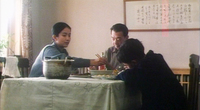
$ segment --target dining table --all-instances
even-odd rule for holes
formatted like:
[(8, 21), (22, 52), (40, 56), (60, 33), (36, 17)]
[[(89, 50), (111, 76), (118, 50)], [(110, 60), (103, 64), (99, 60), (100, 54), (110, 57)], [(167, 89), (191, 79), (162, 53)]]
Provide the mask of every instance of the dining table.
[(135, 91), (135, 95), (130, 95), (126, 88), (125, 83), (120, 80), (112, 80), (93, 78), (86, 78), (74, 77), (70, 76), (67, 80), (53, 79), (46, 79), (45, 77), (29, 78), (4, 78), (1, 89), (1, 110), (132, 110), (140, 108), (141, 104), (141, 95), (139, 91)]

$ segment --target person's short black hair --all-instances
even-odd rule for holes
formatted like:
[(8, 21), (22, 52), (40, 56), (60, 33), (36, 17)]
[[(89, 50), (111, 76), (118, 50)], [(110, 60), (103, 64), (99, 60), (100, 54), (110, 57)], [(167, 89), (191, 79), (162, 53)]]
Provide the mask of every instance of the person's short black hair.
[(52, 31), (52, 35), (58, 36), (61, 31), (65, 28), (67, 27), (67, 28), (71, 29), (71, 27), (67, 24), (64, 22), (57, 22), (57, 23), (53, 25)]
[(119, 23), (118, 23), (114, 25), (110, 28), (111, 32), (112, 30), (116, 32), (123, 32), (123, 34), (125, 37), (128, 36), (128, 29), (126, 25)]
[(129, 38), (131, 39), (128, 39), (123, 43), (119, 49), (118, 53), (117, 54), (117, 58), (120, 63), (131, 63), (132, 59), (133, 60), (139, 61), (144, 58), (145, 54), (144, 51), (144, 47), (142, 43), (137, 39)]

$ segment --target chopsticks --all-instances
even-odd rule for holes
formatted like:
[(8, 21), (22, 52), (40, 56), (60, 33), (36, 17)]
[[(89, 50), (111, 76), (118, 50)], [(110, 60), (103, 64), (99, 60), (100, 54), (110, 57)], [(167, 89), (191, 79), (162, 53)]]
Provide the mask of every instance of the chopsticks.
[(99, 58), (100, 58), (102, 57), (98, 54), (94, 54)]
[[(115, 69), (110, 63), (106, 62), (107, 67), (108, 66), (112, 68), (111, 69), (115, 70)], [(102, 58), (99, 54), (95, 54), (98, 58)]]

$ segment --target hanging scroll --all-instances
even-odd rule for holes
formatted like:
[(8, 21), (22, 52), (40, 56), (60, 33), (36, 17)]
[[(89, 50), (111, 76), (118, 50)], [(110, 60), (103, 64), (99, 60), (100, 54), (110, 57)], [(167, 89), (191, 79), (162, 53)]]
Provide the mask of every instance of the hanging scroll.
[(166, 2), (160, 0), (158, 1), (146, 1), (130, 0), (126, 0), (124, 1), (125, 11), (125, 23), (129, 29), (130, 31), (149, 30), (197, 30), (200, 28), (199, 23), (199, 2), (194, 0), (189, 1), (189, 0), (173, 0), (164, 1)]

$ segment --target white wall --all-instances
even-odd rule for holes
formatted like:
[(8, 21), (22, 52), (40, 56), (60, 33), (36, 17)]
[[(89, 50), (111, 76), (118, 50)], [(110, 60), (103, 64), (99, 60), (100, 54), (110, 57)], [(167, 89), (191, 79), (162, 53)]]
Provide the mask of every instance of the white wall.
[[(70, 44), (67, 49), (71, 56), (81, 57), (86, 58), (96, 58), (95, 55), (96, 53), (100, 53), (106, 49), (111, 46), (110, 35), (110, 27), (114, 24), (119, 22), (122, 23), (124, 22), (123, 4), (123, 0), (33, 0), (33, 28), (34, 46), (33, 44), (34, 52), (34, 58), (36, 57), (42, 47), (51, 41), (50, 39), (51, 35), (50, 28), (51, 30), (52, 25), (58, 21), (63, 21), (68, 23), (72, 28), (72, 39)], [(151, 32), (130, 32), (129, 35), (132, 38), (136, 38), (140, 40), (144, 44), (146, 53), (150, 49), (151, 49), (162, 54), (166, 60), (170, 67), (177, 68), (188, 68), (189, 60), (189, 55), (192, 53), (199, 54), (199, 31), (171, 31), (167, 32), (157, 31)]]

